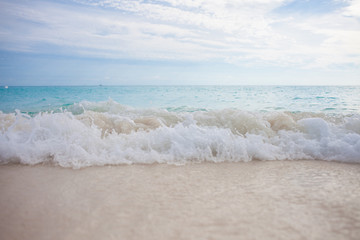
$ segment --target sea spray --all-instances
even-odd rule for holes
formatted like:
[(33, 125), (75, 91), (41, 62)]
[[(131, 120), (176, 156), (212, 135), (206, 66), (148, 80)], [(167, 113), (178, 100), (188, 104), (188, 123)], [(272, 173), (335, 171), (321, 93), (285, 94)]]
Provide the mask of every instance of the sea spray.
[(105, 102), (81, 102), (61, 111), (53, 112), (42, 112), (32, 115), (19, 112), (13, 113), (0, 113), (0, 160), (2, 164), (11, 163), (35, 164), (49, 162), (60, 166), (78, 168), (97, 165), (147, 163), (185, 164), (191, 162), (233, 162), (257, 160), (298, 160), (303, 159), (336, 161), (360, 163), (360, 115), (351, 113), (347, 115), (303, 112), (294, 113), (288, 112), (257, 112), (234, 109), (200, 110), (172, 112), (164, 109), (152, 108), (134, 108), (122, 105), (113, 101)]

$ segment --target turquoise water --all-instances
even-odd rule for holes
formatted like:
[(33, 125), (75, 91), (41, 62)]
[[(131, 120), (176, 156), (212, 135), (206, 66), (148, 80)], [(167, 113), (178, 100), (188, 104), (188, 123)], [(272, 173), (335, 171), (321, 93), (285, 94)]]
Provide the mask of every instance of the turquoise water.
[(343, 113), (360, 113), (360, 86), (354, 86), (309, 87), (301, 86), (89, 86), (79, 86), (75, 87), (18, 87), (0, 88), (0, 110), (6, 113), (13, 112), (17, 109), (23, 112), (36, 112), (61, 109), (83, 101), (95, 102), (113, 100), (124, 105), (139, 108), (160, 108), (167, 109), (171, 111), (191, 111), (201, 109), (211, 110), (216, 109), (232, 108), (251, 111), (275, 111), (310, 112)]
[(191, 162), (234, 162), (258, 160), (321, 160), (360, 163), (360, 87), (314, 87), (268, 86), (95, 86), (91, 87), (12, 87), (0, 89), (0, 164), (12, 163), (35, 164), (47, 162), (65, 167), (82, 168), (80, 167), (124, 164), (145, 164), (154, 163), (185, 164)]

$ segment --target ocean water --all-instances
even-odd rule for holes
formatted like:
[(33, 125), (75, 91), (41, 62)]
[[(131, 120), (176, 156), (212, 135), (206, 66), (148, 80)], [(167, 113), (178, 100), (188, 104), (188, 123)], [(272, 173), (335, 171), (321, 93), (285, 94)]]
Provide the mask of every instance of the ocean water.
[(155, 163), (185, 164), (189, 162), (232, 162), (258, 160), (322, 160), (360, 163), (360, 86), (320, 86), (316, 87), (294, 86), (100, 86), (82, 87), (0, 87), (0, 164), (11, 163), (35, 164), (47, 162), (66, 167), (78, 168), (88, 166), (114, 164)]

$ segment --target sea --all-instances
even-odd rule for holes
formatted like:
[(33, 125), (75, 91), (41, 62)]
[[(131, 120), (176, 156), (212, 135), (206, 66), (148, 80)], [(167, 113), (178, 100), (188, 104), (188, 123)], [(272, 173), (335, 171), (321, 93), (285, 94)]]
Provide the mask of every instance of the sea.
[(79, 168), (91, 166), (163, 163), (179, 165), (190, 163), (213, 162), (246, 162), (256, 160), (268, 161), (275, 160), (294, 160), (333, 161), (355, 163), (360, 163), (360, 86), (103, 86), (64, 86), (0, 87), (0, 164), (18, 163), (31, 165), (48, 163), (64, 167)]

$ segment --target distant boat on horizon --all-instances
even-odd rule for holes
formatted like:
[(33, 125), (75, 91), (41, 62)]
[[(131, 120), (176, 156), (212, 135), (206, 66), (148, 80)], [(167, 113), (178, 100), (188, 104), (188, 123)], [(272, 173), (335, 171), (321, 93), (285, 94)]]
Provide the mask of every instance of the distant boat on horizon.
[(5, 89), (8, 89), (8, 86), (4, 86)]

